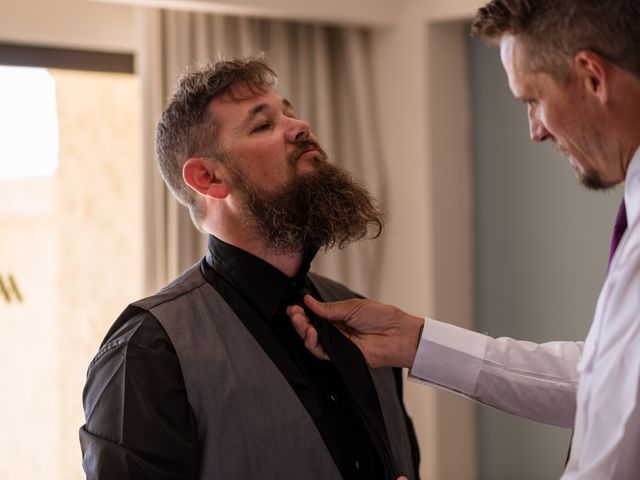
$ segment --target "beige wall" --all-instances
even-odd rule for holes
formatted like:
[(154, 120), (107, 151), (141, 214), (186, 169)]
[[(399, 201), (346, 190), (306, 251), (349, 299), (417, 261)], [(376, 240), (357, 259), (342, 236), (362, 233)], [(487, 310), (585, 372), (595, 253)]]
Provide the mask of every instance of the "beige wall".
[[(87, 368), (109, 326), (128, 301), (141, 295), (142, 241), (141, 171), (139, 125), (139, 82), (131, 75), (62, 71), (51, 71), (55, 81), (60, 142), (59, 169), (51, 176), (0, 181), (0, 276), (14, 275), (24, 299), (23, 303), (0, 301), (0, 359), (0, 381), (6, 390), (0, 399), (0, 478), (44, 478), (54, 480), (83, 478), (77, 429), (84, 423), (81, 397)], [(27, 149), (20, 161), (29, 161)], [(2, 157), (1, 161), (18, 161)]]
[[(381, 141), (390, 166), (390, 223), (386, 234), (388, 250), (384, 256), (383, 301), (391, 302), (413, 312), (436, 316), (447, 315), (446, 321), (471, 326), (471, 221), (469, 199), (469, 163), (466, 131), (468, 120), (463, 100), (467, 94), (462, 77), (464, 73), (464, 35), (459, 35), (461, 26), (456, 21), (471, 17), (481, 2), (469, 0), (393, 0), (393, 14), (386, 26), (374, 28), (374, 49), (375, 79), (380, 103)], [(11, 15), (0, 15), (0, 40), (4, 40), (106, 49), (136, 51), (135, 10), (126, 6), (87, 2), (82, 0), (56, 0), (55, 14), (42, 21), (41, 12), (50, 9), (51, 2), (46, 0), (1, 1)], [(407, 402), (418, 428), (423, 450), (423, 477), (430, 479), (456, 479), (475, 478), (473, 407), (446, 394), (409, 384), (407, 388)], [(347, 2), (331, 3), (336, 19), (348, 11)], [(437, 288), (444, 264), (449, 275), (445, 284), (456, 285), (453, 289)], [(452, 226), (441, 225), (442, 211), (459, 221)], [(269, 0), (275, 11), (287, 5), (287, 0)], [(438, 250), (438, 244), (448, 235), (452, 242), (445, 250)], [(441, 195), (435, 202), (432, 188), (437, 181)], [(246, 6), (256, 2), (232, 2)], [(445, 75), (455, 75), (450, 82)]]
[[(0, 382), (4, 386), (0, 404), (0, 423), (3, 429), (0, 438), (0, 478), (46, 478), (48, 471), (58, 471), (59, 459), (56, 449), (49, 446), (58, 445), (57, 432), (61, 430), (60, 399), (54, 392), (58, 373), (56, 358), (56, 324), (50, 313), (57, 309), (58, 299), (54, 289), (57, 282), (57, 240), (55, 232), (55, 217), (57, 194), (54, 181), (50, 178), (37, 178), (16, 182), (0, 180), (0, 203), (4, 206), (0, 212), (0, 274), (5, 280), (9, 274), (13, 275), (23, 298), (23, 304), (16, 301), (8, 303), (0, 297), (0, 358), (2, 362), (0, 369)], [(38, 445), (46, 445), (35, 462), (32, 457), (34, 440)], [(8, 210), (7, 205), (19, 205), (23, 208), (18, 216)]]
[(84, 423), (81, 396), (87, 368), (109, 327), (128, 303), (142, 295), (142, 175), (140, 131), (139, 84), (133, 75), (52, 70), (56, 85), (60, 134), (60, 167), (57, 174), (58, 190), (58, 204), (56, 232), (59, 259), (57, 293), (56, 344), (66, 346), (58, 349), (55, 357), (59, 363), (56, 386), (60, 396), (58, 450), (61, 478), (70, 479), (72, 472), (81, 479), (78, 427)]

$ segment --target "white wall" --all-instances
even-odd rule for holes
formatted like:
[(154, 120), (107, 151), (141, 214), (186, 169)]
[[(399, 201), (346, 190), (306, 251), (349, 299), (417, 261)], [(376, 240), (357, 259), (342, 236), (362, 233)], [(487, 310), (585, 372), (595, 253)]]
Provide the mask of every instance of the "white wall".
[[(482, 1), (433, 1), (407, 0), (399, 5), (399, 15), (393, 28), (379, 28), (374, 35), (374, 58), (385, 152), (391, 177), (390, 202), (390, 224), (386, 234), (389, 250), (386, 256), (384, 294), (382, 299), (414, 312), (432, 316), (466, 327), (472, 327), (473, 288), (472, 281), (472, 222), (466, 76), (466, 34), (459, 20), (471, 18)], [(409, 383), (407, 387), (407, 402), (418, 428), (423, 454), (423, 478), (469, 480), (476, 477), (474, 406), (453, 396)]]
[(89, 2), (81, 0), (0, 0), (0, 42), (107, 51), (132, 53), (135, 49), (134, 9), (128, 6)]

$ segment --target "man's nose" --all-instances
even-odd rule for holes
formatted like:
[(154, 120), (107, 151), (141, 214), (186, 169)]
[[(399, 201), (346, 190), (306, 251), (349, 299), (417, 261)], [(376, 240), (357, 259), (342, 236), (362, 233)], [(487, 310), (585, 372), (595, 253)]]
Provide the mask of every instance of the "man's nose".
[(303, 142), (309, 140), (310, 134), (310, 126), (306, 121), (298, 119), (292, 119), (292, 123), (287, 131), (286, 135), (289, 142), (294, 143), (298, 143)]
[(530, 107), (528, 112), (530, 133), (530, 137), (533, 141), (538, 142), (544, 142), (551, 135), (544, 125), (540, 120), (537, 115), (536, 110)]

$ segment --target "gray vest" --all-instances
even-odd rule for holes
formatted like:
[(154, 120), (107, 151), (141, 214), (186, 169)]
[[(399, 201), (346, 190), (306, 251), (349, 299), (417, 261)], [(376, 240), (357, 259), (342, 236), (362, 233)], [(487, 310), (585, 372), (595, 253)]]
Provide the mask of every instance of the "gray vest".
[[(198, 264), (188, 270), (155, 295), (133, 304), (152, 313), (165, 329), (177, 353), (184, 379), (188, 398), (197, 422), (201, 457), (200, 479), (275, 479), (329, 480), (342, 478), (312, 419), (284, 377), (219, 293), (205, 280)], [(416, 478), (412, 465), (409, 439), (402, 409), (396, 393), (394, 378), (391, 369), (376, 369), (371, 372), (378, 394), (395, 462), (402, 473), (411, 479)], [(312, 275), (311, 279), (323, 300), (351, 299), (355, 295), (343, 286), (322, 277)]]

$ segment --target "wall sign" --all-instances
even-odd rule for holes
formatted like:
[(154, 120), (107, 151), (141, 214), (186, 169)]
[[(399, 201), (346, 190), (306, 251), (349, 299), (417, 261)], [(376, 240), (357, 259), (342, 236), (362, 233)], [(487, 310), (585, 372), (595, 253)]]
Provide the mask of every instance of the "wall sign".
[(14, 277), (11, 273), (4, 275), (0, 273), (0, 298), (3, 298), (6, 303), (23, 303), (23, 298)]

